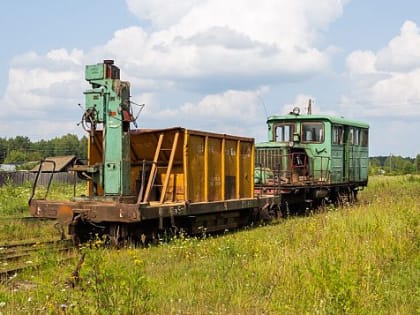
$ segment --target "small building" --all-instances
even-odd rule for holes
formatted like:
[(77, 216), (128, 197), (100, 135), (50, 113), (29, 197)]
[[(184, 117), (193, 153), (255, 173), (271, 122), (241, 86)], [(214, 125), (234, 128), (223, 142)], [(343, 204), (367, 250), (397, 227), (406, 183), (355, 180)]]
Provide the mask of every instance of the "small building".
[(16, 165), (14, 164), (0, 164), (0, 172), (16, 172)]
[[(45, 172), (50, 173), (54, 172), (58, 173), (59, 172), (67, 172), (76, 164), (81, 164), (75, 155), (71, 155), (67, 156), (63, 156), (47, 157), (44, 161), (41, 172)], [(32, 170), (31, 168), (31, 172), (38, 172), (39, 170), (40, 164), (38, 163)], [(55, 167), (54, 169), (54, 165), (55, 163)]]

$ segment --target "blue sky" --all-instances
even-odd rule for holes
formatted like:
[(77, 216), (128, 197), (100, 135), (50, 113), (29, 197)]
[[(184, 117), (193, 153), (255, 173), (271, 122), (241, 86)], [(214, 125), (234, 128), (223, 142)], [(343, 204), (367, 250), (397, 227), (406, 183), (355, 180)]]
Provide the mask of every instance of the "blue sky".
[(285, 113), (295, 106), (305, 107), (309, 98), (314, 99), (314, 112), (333, 114), (368, 122), (371, 126), (370, 155), (390, 155), (414, 156), (420, 152), (420, 53), (420, 2), (411, 0), (392, 1), (388, 0), (317, 0), (229, 0), (165, 0), (53, 1), (49, 0), (31, 1), (15, 0), (4, 3), (0, 15), (2, 47), (0, 51), (0, 137), (28, 136), (33, 140), (50, 138), (70, 133), (82, 135), (83, 131), (76, 125), (82, 113), (77, 104), (83, 102), (83, 91), (88, 87), (83, 77), (84, 65), (112, 58), (120, 66), (122, 79), (130, 81), (133, 101), (147, 104), (138, 121), (139, 127), (156, 128), (176, 126), (249, 136), (264, 142), (266, 134), (265, 121), (266, 115)]

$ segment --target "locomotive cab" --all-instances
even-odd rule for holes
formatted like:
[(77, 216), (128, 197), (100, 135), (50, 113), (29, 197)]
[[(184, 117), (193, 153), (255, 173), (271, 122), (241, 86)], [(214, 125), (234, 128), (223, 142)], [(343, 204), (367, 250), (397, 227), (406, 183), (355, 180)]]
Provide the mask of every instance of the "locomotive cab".
[[(311, 203), (317, 199), (329, 198), (336, 200), (341, 195), (355, 196), (358, 190), (367, 185), (368, 169), (368, 125), (364, 123), (326, 115), (301, 115), (300, 111), (294, 110), (287, 115), (269, 117), (267, 121), (268, 131), (268, 141), (257, 144), (255, 158), (256, 170), (255, 190), (257, 194), (277, 194), (282, 195), (282, 200), (287, 203), (298, 203), (304, 200)], [(257, 175), (268, 173), (268, 169), (273, 175), (273, 181), (258, 181)], [(257, 173), (259, 169), (264, 171)]]

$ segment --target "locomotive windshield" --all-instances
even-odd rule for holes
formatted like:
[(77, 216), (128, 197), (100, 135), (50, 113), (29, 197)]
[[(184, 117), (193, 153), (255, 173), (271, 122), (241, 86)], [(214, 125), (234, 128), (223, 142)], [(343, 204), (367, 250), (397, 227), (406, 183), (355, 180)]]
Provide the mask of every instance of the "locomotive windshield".
[(305, 122), (303, 123), (302, 124), (302, 140), (303, 142), (312, 143), (320, 143), (324, 142), (324, 124), (320, 122)]
[(293, 140), (294, 125), (292, 124), (283, 123), (281, 124), (276, 124), (274, 130), (274, 141), (279, 142), (289, 142)]

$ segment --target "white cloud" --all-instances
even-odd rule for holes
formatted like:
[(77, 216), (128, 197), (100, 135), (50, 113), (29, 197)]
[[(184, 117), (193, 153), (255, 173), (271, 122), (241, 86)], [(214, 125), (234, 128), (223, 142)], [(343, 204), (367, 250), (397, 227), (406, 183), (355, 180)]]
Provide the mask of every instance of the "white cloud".
[(52, 61), (57, 62), (63, 63), (64, 62), (68, 62), (77, 65), (81, 65), (81, 63), (83, 59), (83, 53), (82, 51), (77, 49), (73, 49), (70, 53), (65, 49), (56, 49), (49, 51), (46, 56), (46, 58)]
[(151, 102), (151, 106), (146, 106), (144, 114), (140, 117), (149, 122), (155, 120), (166, 121), (170, 121), (172, 125), (182, 125), (189, 128), (196, 129), (201, 129), (209, 131), (225, 133), (231, 133), (248, 134), (247, 129), (251, 126), (260, 125), (265, 117), (263, 106), (261, 102), (261, 97), (270, 90), (268, 87), (262, 87), (258, 89), (246, 91), (230, 90), (220, 93), (207, 95), (197, 102), (187, 102), (177, 108), (162, 108), (148, 95)]
[[(45, 129), (50, 128), (48, 122), (59, 114), (66, 117), (68, 122), (79, 119), (79, 110), (76, 105), (83, 100), (83, 91), (88, 87), (83, 76), (83, 65), (99, 62), (103, 59), (113, 58), (121, 69), (122, 79), (132, 82), (132, 90), (151, 102), (145, 109), (144, 116), (151, 112), (161, 120), (182, 117), (179, 123), (188, 122), (188, 117), (198, 118), (214, 130), (244, 130), (243, 134), (250, 134), (243, 125), (255, 123), (261, 124), (261, 118), (256, 119), (256, 115), (265, 116), (258, 95), (266, 92), (262, 86), (291, 79), (297, 81), (325, 71), (329, 66), (330, 49), (323, 50), (319, 47), (324, 33), (332, 22), (340, 16), (347, 0), (264, 0), (257, 2), (249, 0), (185, 0), (179, 1), (147, 0), (125, 0), (129, 10), (142, 20), (143, 27), (135, 25), (116, 31), (104, 45), (91, 48), (85, 52), (79, 49), (68, 50), (62, 48), (52, 49), (43, 56), (31, 51), (12, 60), (7, 86), (0, 100), (1, 107), (9, 109), (0, 113), (0, 120), (5, 121), (17, 115), (33, 119), (46, 118)], [(171, 91), (182, 90), (195, 96), (192, 100), (172, 100), (170, 109), (158, 103), (155, 93), (164, 94), (169, 100)], [(195, 123), (198, 129), (207, 125)], [(63, 133), (72, 131), (62, 129)], [(151, 23), (145, 26), (144, 21)]]
[(406, 21), (401, 28), (400, 34), (391, 40), (386, 47), (380, 50), (377, 55), (376, 66), (378, 70), (387, 71), (394, 71), (398, 72), (405, 71), (410, 71), (414, 68), (420, 67), (420, 34), (418, 26), (412, 21)]
[(154, 27), (149, 33), (139, 27), (131, 27), (118, 31), (105, 47), (105, 53), (121, 58), (131, 71), (136, 71), (149, 78), (162, 78), (176, 80), (188, 79), (193, 80), (201, 79), (205, 81), (210, 77), (223, 76), (224, 81), (237, 76), (252, 77), (257, 85), (265, 84), (267, 76), (272, 80), (281, 79), (287, 76), (304, 76), (323, 71), (328, 67), (329, 62), (328, 53), (317, 49), (317, 42), (328, 25), (341, 15), (344, 4), (348, 1), (324, 0), (315, 2), (304, 0), (265, 0), (257, 2), (249, 0), (234, 1), (210, 0), (161, 1), (141, 0), (127, 0), (128, 7), (139, 18), (149, 20)]
[(2, 99), (2, 106), (7, 107), (9, 111), (3, 112), (0, 116), (13, 113), (18, 114), (22, 117), (31, 117), (32, 115), (43, 114), (49, 111), (58, 111), (63, 112), (64, 108), (58, 108), (64, 105), (68, 105), (69, 101), (78, 97), (72, 93), (78, 92), (77, 87), (80, 85), (81, 75), (78, 73), (70, 71), (51, 71), (47, 69), (37, 68), (28, 70), (24, 69), (14, 68), (9, 71), (9, 84)]
[[(277, 115), (285, 115), (290, 112), (294, 110), (295, 107), (299, 108), (301, 114), (306, 114), (308, 110), (309, 104), (309, 100), (314, 101), (314, 96), (301, 93), (301, 94), (296, 95), (295, 99), (292, 104), (284, 104), (282, 107), (281, 112), (274, 114)], [(313, 110), (314, 110), (314, 106), (311, 105), (312, 108), (312, 113), (316, 113)]]
[(349, 77), (353, 90), (347, 95), (343, 96), (341, 102), (342, 108), (353, 116), (358, 116), (409, 117), (420, 117), (420, 34), (419, 29), (413, 21), (406, 21), (401, 28), (400, 34), (390, 40), (387, 46), (375, 53), (371, 51), (354, 51), (348, 56), (346, 61)]
[(8, 83), (0, 100), (1, 107), (0, 116), (1, 134), (12, 136), (24, 133), (35, 138), (43, 137), (48, 138), (54, 135), (78, 132), (76, 125), (82, 114), (77, 104), (83, 101), (83, 53), (79, 50), (67, 51), (63, 49), (49, 51), (45, 56), (40, 56), (33, 52), (15, 57), (8, 74)]
[(139, 18), (150, 21), (155, 28), (160, 29), (168, 27), (175, 23), (190, 10), (194, 5), (199, 4), (203, 0), (184, 0), (180, 1), (166, 0), (144, 0), (140, 1), (136, 0), (126, 0), (126, 2), (130, 11)]
[(301, 114), (306, 114), (308, 113), (309, 105), (309, 101), (311, 101), (311, 113), (314, 114), (337, 115), (337, 113), (333, 111), (329, 110), (321, 109), (321, 108), (317, 103), (315, 96), (306, 94), (305, 93), (301, 93), (297, 95), (296, 95), (294, 100), (292, 104), (286, 104), (282, 106), (282, 108), (281, 112), (276, 114), (277, 115), (285, 115), (290, 112), (296, 107), (298, 107), (300, 111)]
[(346, 63), (348, 70), (351, 74), (366, 74), (378, 72), (375, 67), (376, 58), (375, 54), (371, 51), (364, 51), (358, 50), (351, 53), (347, 58)]

